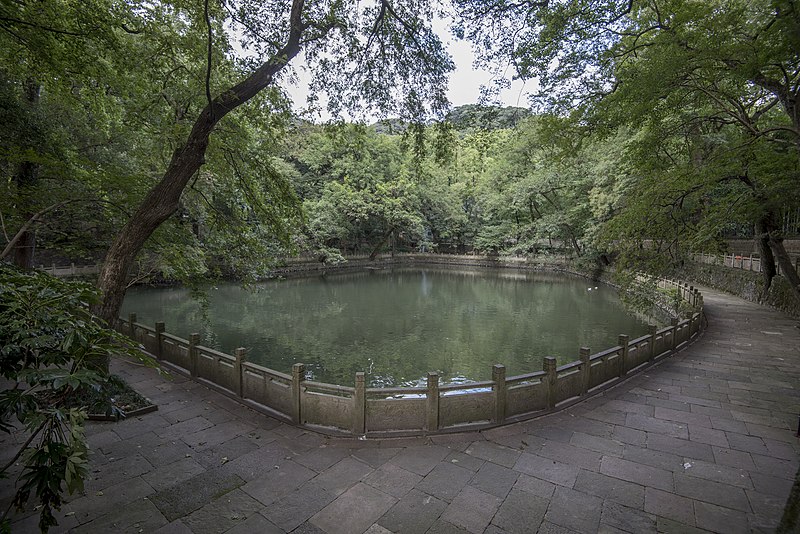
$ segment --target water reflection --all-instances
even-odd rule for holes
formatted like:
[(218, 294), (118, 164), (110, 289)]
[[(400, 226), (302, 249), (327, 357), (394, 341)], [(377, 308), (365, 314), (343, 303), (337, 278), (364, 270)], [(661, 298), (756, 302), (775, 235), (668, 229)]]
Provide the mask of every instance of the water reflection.
[(490, 379), (492, 364), (505, 363), (509, 376), (541, 369), (543, 356), (556, 356), (561, 364), (576, 359), (580, 345), (597, 350), (615, 345), (619, 332), (635, 337), (647, 333), (646, 322), (627, 313), (612, 289), (602, 286), (596, 290), (581, 278), (552, 273), (538, 273), (514, 270), (419, 268), (409, 267), (267, 282), (246, 290), (235, 284), (219, 284), (208, 288), (206, 313), (184, 288), (133, 288), (124, 302), (123, 313), (136, 312), (141, 322), (165, 321), (167, 331), (186, 338), (192, 332), (201, 332), (203, 343), (231, 354), (236, 347), (247, 347), (249, 360), (286, 373), (295, 362), (305, 362), (310, 379), (352, 386), (355, 372), (365, 370), (370, 387), (425, 386), (428, 371), (438, 371), (445, 383)]

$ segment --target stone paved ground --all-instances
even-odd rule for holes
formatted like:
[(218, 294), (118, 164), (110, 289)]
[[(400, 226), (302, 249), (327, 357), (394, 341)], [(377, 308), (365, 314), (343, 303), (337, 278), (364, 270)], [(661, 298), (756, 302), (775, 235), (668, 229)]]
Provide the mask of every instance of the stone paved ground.
[[(93, 472), (84, 496), (74, 497), (63, 507), (57, 532), (260, 533), (472, 533), (665, 532), (711, 531), (725, 533), (772, 531), (780, 518), (800, 457), (800, 445), (794, 433), (800, 408), (800, 331), (795, 320), (731, 296), (705, 290), (710, 327), (698, 343), (657, 367), (599, 396), (552, 416), (484, 432), (426, 438), (357, 441), (331, 438), (278, 422), (181, 377), (169, 383), (146, 369), (118, 367), (136, 388), (159, 404), (159, 411), (116, 424), (90, 424)], [(14, 532), (34, 532), (36, 516), (21, 516), (13, 526)], [(8, 483), (0, 495), (7, 503)]]

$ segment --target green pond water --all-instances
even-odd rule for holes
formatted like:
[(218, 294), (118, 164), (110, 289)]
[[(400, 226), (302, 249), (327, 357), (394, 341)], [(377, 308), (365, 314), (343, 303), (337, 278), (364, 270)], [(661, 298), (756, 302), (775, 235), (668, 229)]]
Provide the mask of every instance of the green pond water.
[(365, 371), (370, 387), (422, 386), (429, 371), (438, 371), (444, 384), (490, 379), (492, 364), (504, 363), (508, 376), (541, 370), (543, 356), (556, 356), (560, 364), (578, 359), (579, 347), (588, 346), (595, 352), (615, 345), (620, 332), (635, 338), (648, 332), (646, 323), (625, 309), (612, 288), (567, 275), (524, 271), (456, 268), (407, 267), (264, 282), (246, 290), (235, 283), (222, 283), (205, 289), (206, 307), (183, 288), (134, 288), (128, 291), (122, 313), (137, 312), (138, 321), (150, 325), (163, 319), (167, 332), (186, 338), (193, 332), (200, 332), (203, 344), (232, 354), (236, 347), (248, 348), (247, 360), (287, 373), (295, 362), (305, 363), (308, 379), (353, 386), (356, 371)]

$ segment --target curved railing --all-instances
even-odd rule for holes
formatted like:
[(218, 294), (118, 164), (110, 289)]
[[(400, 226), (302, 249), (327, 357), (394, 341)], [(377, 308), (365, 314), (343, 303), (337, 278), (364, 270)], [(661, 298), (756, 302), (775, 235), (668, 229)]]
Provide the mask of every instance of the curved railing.
[(544, 357), (542, 370), (507, 378), (504, 365), (493, 365), (491, 380), (464, 384), (440, 385), (438, 373), (428, 373), (426, 387), (402, 388), (367, 388), (363, 371), (356, 374), (353, 387), (334, 385), (306, 380), (305, 366), (301, 363), (294, 364), (289, 375), (246, 361), (246, 349), (237, 349), (232, 356), (199, 344), (200, 335), (192, 334), (188, 340), (166, 333), (163, 321), (151, 327), (138, 322), (135, 313), (119, 321), (118, 328), (139, 343), (160, 361), (258, 410), (288, 422), (328, 433), (379, 436), (448, 432), (484, 428), (532, 418), (565, 407), (612, 386), (680, 350), (697, 337), (704, 327), (702, 296), (695, 288), (684, 283), (663, 279), (658, 281), (659, 288), (677, 290), (679, 296), (693, 307), (691, 317), (673, 320), (671, 325), (663, 328), (652, 326), (649, 334), (633, 339), (621, 333), (616, 346), (592, 354), (589, 348), (580, 348), (578, 360), (558, 366), (554, 357)]

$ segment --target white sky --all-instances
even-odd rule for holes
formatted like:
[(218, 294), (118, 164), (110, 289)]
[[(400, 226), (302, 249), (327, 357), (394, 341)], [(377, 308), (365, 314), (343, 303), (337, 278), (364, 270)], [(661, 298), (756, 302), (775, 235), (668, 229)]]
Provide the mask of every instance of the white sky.
[[(446, 21), (440, 20), (435, 23), (436, 31), (445, 44), (456, 66), (456, 70), (450, 74), (448, 96), (453, 107), (476, 103), (480, 100), (482, 85), (491, 85), (493, 81), (493, 75), (489, 71), (474, 69), (473, 64), (475, 57), (468, 42), (456, 39), (450, 34)], [(529, 91), (521, 81), (517, 80), (512, 82), (510, 87), (503, 89), (498, 96), (501, 105), (508, 106), (529, 107), (528, 98)], [(284, 87), (293, 100), (295, 110), (299, 111), (305, 108), (308, 94), (308, 75), (301, 69), (297, 69), (298, 83), (293, 85), (285, 84)], [(329, 120), (330, 116), (323, 110), (319, 116), (307, 117), (317, 120)], [(506, 77), (511, 81), (511, 72), (507, 72)], [(534, 82), (529, 82), (527, 88), (529, 90)], [(320, 105), (324, 106), (324, 101), (320, 101)]]
[[(453, 58), (456, 69), (450, 76), (448, 96), (454, 106), (476, 103), (480, 96), (480, 86), (492, 84), (492, 73), (482, 70), (477, 70), (473, 67), (474, 57), (469, 43), (462, 40), (458, 41), (450, 35), (443, 21), (437, 25), (437, 31), (447, 46), (448, 51)], [(499, 97), (502, 104), (508, 106), (529, 107), (527, 97), (528, 93), (523, 83), (518, 80), (512, 82), (511, 87), (502, 90)], [(510, 81), (512, 74), (509, 70), (505, 75)]]

